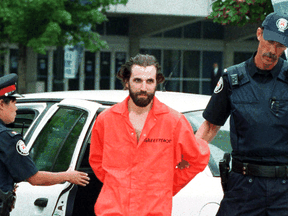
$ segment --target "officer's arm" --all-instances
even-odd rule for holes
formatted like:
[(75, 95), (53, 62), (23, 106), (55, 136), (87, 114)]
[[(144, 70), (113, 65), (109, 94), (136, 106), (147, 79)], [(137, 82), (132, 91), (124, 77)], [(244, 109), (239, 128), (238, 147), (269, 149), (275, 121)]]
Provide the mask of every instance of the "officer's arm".
[(39, 171), (34, 175), (27, 179), (28, 182), (33, 185), (43, 185), (47, 186), (50, 185), (59, 184), (68, 181), (68, 182), (82, 186), (86, 186), (89, 182), (89, 178), (87, 174), (85, 173), (72, 170), (71, 171), (70, 169), (65, 172), (60, 172), (56, 173), (52, 172)]
[(215, 125), (206, 120), (205, 120), (199, 128), (195, 135), (198, 139), (199, 138), (203, 139), (209, 143), (212, 141), (217, 134), (220, 129), (221, 126)]

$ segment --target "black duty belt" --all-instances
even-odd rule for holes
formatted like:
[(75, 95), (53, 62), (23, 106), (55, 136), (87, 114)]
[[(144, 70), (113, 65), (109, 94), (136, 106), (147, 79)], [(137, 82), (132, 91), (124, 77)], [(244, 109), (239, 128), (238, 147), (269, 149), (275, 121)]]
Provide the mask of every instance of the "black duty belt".
[(282, 165), (278, 166), (260, 165), (253, 164), (247, 163), (243, 163), (234, 159), (232, 161), (232, 171), (243, 174), (243, 175), (252, 176), (262, 177), (273, 178), (287, 178), (288, 180), (288, 166)]

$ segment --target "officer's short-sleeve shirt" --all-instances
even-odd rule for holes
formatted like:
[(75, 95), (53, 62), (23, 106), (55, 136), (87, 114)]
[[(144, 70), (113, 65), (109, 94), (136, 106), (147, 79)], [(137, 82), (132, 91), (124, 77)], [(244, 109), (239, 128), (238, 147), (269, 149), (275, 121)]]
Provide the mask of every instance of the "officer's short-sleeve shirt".
[(218, 82), (213, 94), (204, 112), (203, 111), (203, 116), (206, 120), (215, 125), (223, 126), (225, 123), (230, 114), (231, 107), (229, 99), (229, 94), (231, 94), (231, 89), (229, 86), (227, 75), (224, 74), (220, 79)]
[(13, 190), (14, 183), (20, 182), (25, 180), (37, 173), (38, 171), (27, 150), (24, 141), (22, 140), (22, 136), (18, 133), (9, 129), (4, 126), (3, 122), (0, 122), (0, 189), (5, 192)]

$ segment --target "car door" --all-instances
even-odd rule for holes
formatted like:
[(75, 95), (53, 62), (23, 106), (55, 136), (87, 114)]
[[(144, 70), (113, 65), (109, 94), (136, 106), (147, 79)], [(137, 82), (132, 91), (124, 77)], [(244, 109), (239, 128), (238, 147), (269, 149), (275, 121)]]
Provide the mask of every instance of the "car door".
[[(38, 169), (42, 171), (63, 172), (70, 168), (75, 169), (81, 147), (89, 129), (93, 123), (97, 111), (101, 104), (96, 103), (83, 100), (66, 99), (58, 103), (51, 106), (39, 123), (30, 133), (32, 134), (27, 144), (30, 154)], [(68, 182), (51, 186), (33, 186), (26, 182), (20, 182), (16, 192), (17, 198), (15, 208), (11, 213), (11, 216), (21, 216), (26, 215), (32, 216), (53, 215), (62, 216), (66, 215), (66, 211), (69, 194), (72, 188), (76, 186)]]

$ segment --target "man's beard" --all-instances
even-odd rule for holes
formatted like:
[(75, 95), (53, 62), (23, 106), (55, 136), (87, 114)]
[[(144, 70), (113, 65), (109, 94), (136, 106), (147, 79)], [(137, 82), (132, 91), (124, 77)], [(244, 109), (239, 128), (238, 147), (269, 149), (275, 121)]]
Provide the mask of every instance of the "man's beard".
[[(145, 91), (135, 92), (137, 93), (131, 91), (130, 85), (129, 87), (129, 93), (131, 98), (135, 104), (136, 105), (140, 107), (144, 107), (148, 106), (153, 99), (155, 94), (155, 89), (153, 93), (148, 93)], [(146, 98), (138, 98), (139, 95), (145, 95), (148, 97)]]

